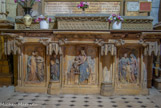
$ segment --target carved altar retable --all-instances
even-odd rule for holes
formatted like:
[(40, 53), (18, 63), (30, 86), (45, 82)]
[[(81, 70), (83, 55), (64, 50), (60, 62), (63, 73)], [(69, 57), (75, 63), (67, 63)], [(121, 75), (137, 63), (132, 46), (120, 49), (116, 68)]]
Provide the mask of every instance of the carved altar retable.
[[(147, 23), (144, 25), (148, 25), (147, 30), (127, 30), (125, 27), (124, 30), (108, 30), (111, 26), (101, 17), (95, 17), (92, 19), (87, 17), (87, 19), (73, 16), (63, 17), (65, 16), (57, 16), (57, 28), (50, 30), (2, 30), (1, 34), (5, 39), (5, 54), (13, 53), (18, 55), (18, 84), (15, 91), (28, 92), (34, 92), (54, 94), (68, 93), (79, 94), (97, 94), (101, 93), (103, 95), (126, 94), (148, 94), (147, 83), (149, 74), (151, 74), (152, 64), (152, 60), (151, 62), (152, 55), (158, 56), (160, 51), (159, 44), (160, 46), (161, 31), (155, 31), (151, 30), (151, 19), (143, 19), (141, 22), (138, 18), (135, 21), (139, 20), (138, 25), (140, 22)], [(74, 21), (70, 20), (74, 17)], [(128, 26), (132, 28), (132, 24)], [(141, 24), (140, 27), (144, 28)]]

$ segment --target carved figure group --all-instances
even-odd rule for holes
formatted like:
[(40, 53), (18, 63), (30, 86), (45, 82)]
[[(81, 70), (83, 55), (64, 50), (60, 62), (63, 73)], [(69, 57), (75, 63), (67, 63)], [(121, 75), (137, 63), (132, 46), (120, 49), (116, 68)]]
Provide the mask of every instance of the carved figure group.
[(119, 80), (124, 83), (128, 82), (129, 83), (135, 83), (137, 79), (138, 69), (139, 68), (138, 64), (137, 59), (134, 54), (130, 54), (130, 55), (129, 59), (127, 53), (125, 53), (123, 57), (119, 60)]
[(79, 74), (79, 81), (80, 83), (86, 80), (88, 80), (89, 75), (90, 75), (88, 62), (87, 61), (87, 57), (85, 53), (85, 50), (80, 50), (80, 55), (75, 57), (74, 61), (72, 65), (72, 67), (70, 71), (70, 72), (75, 74)]
[(33, 51), (31, 55), (31, 56), (28, 57), (27, 64), (27, 76), (28, 74), (27, 80), (30, 81), (40, 81), (40, 82), (44, 81), (44, 64), (45, 66), (44, 62), (44, 58), (38, 55), (38, 52), (34, 51)]

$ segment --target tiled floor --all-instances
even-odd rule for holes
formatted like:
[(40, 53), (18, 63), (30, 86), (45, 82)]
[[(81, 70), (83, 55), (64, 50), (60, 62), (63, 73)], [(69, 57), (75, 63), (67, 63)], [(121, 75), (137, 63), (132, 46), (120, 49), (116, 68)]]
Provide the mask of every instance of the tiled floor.
[[(0, 100), (0, 108), (7, 108), (5, 107), (14, 108), (161, 108), (151, 99), (155, 97), (151, 97), (154, 95), (149, 95), (145, 96), (141, 95), (137, 96), (114, 96), (106, 97), (98, 95), (76, 95), (72, 94), (66, 95), (50, 95), (46, 94), (30, 93), (24, 93), (13, 92), (11, 95), (6, 98), (5, 98), (2, 100)], [(8, 104), (14, 104), (10, 106), (2, 106)], [(0, 99), (2, 99), (3, 96), (2, 95)], [(2, 92), (1, 89), (0, 92)], [(18, 106), (13, 106), (16, 105)], [(161, 103), (161, 100), (160, 101)], [(29, 106), (30, 105), (32, 106)]]

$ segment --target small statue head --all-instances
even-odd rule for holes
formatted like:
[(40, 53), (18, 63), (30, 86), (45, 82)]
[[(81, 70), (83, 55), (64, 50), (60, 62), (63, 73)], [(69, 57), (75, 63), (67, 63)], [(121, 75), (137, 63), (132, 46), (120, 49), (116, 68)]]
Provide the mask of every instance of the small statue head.
[(127, 57), (127, 53), (125, 53), (124, 55), (125, 59)]

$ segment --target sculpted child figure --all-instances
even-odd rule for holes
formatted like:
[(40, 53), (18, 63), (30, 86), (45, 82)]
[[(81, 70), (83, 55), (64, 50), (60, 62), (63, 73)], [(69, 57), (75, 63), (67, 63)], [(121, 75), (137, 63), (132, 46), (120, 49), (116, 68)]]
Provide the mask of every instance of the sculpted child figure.
[(73, 63), (73, 70), (75, 74), (79, 74), (80, 71), (79, 70), (80, 60), (78, 56), (77, 57), (76, 55), (75, 60)]

